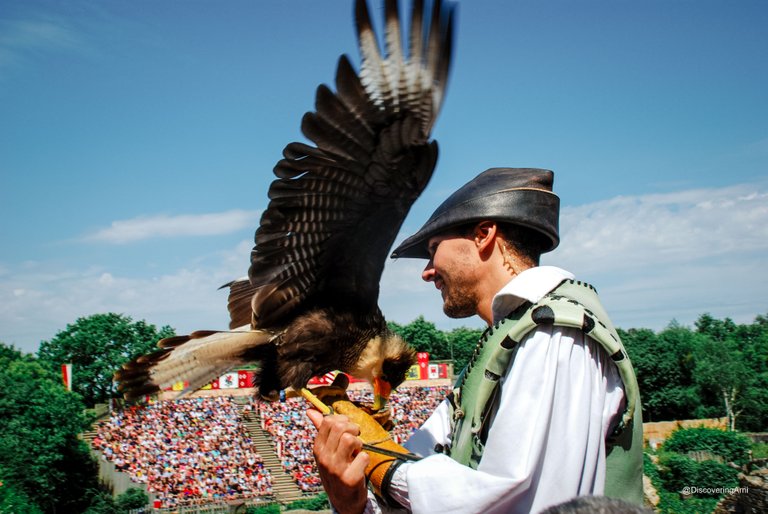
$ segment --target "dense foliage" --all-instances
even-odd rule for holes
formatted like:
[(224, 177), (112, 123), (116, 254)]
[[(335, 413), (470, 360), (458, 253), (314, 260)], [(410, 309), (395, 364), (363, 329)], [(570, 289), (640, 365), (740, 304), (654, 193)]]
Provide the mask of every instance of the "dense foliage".
[(462, 369), (467, 363), (482, 333), (482, 330), (463, 327), (457, 328), (447, 332), (437, 329), (434, 323), (425, 320), (422, 315), (405, 326), (392, 322), (388, 323), (389, 328), (410, 343), (418, 352), (429, 352), (431, 360), (449, 360), (454, 362), (454, 368), (456, 372)]
[[(752, 324), (740, 325), (729, 319), (718, 320), (705, 313), (696, 322), (693, 328), (685, 327), (674, 322), (658, 333), (648, 329), (618, 330), (638, 375), (644, 411), (643, 421), (729, 417), (731, 428), (751, 431), (768, 430), (768, 316), (758, 316)], [(466, 365), (482, 332), (480, 329), (459, 328), (448, 331), (441, 330), (421, 316), (405, 326), (390, 322), (390, 328), (403, 337), (419, 351), (429, 352), (432, 360), (453, 360), (456, 374)]]
[(749, 453), (752, 442), (745, 436), (736, 432), (729, 432), (711, 428), (697, 427), (683, 430), (676, 430), (664, 443), (663, 447), (665, 451), (687, 454), (693, 452), (705, 452), (721, 458), (726, 462), (732, 462), (739, 465), (745, 464), (749, 459)]
[(96, 469), (85, 443), (77, 436), (89, 427), (80, 395), (65, 390), (59, 375), (46, 369), (31, 355), (27, 355), (0, 343), (0, 418), (0, 480), (4, 484), (0, 489), (0, 502), (5, 512), (82, 512), (87, 504), (87, 490), (96, 487)]
[(282, 510), (278, 503), (270, 503), (265, 505), (249, 507), (245, 510), (246, 514), (281, 514)]
[(330, 510), (331, 506), (327, 494), (324, 492), (316, 496), (309, 498), (305, 498), (292, 502), (286, 506), (286, 510), (304, 510), (313, 511)]
[(643, 402), (644, 421), (650, 421), (718, 417), (729, 417), (730, 428), (748, 431), (762, 431), (768, 427), (768, 317), (758, 316), (752, 324), (736, 324), (731, 319), (718, 320), (705, 313), (698, 319), (694, 328), (683, 327), (674, 322), (658, 333), (645, 329), (619, 330), (620, 334), (636, 370)]
[(174, 330), (167, 326), (157, 330), (155, 326), (142, 320), (135, 322), (129, 317), (113, 313), (108, 313), (79, 318), (49, 341), (42, 341), (38, 354), (40, 361), (52, 371), (58, 371), (63, 363), (73, 363), (73, 390), (82, 396), (86, 404), (91, 406), (118, 396), (112, 378), (114, 373), (122, 364), (135, 357), (155, 349), (158, 340), (175, 334)]
[(653, 464), (650, 455), (645, 455), (644, 474), (649, 477), (661, 498), (656, 510), (663, 514), (688, 514), (712, 512), (718, 501), (732, 488), (738, 486), (738, 477), (739, 469), (736, 464), (747, 462), (750, 445), (749, 439), (738, 433), (701, 427), (677, 430), (666, 440), (657, 455), (657, 465)]
[(113, 499), (111, 492), (103, 491), (94, 492), (91, 501), (89, 508), (83, 514), (127, 514), (133, 510), (139, 509), (148, 506), (149, 498), (146, 492), (139, 488), (130, 488)]

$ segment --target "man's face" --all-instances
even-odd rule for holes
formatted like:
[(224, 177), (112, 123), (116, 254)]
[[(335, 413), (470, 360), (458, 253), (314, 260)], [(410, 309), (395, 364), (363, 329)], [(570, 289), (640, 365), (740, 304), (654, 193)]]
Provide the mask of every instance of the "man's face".
[(446, 315), (452, 318), (465, 318), (476, 314), (479, 301), (476, 289), (476, 252), (474, 242), (469, 238), (452, 235), (437, 235), (428, 240), (428, 250), (431, 257), (422, 274), (423, 281), (434, 282), (444, 301), (443, 309)]

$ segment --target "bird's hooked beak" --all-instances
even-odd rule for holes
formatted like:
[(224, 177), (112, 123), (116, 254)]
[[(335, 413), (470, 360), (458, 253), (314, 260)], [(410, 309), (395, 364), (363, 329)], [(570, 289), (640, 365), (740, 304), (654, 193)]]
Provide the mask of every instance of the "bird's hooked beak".
[(392, 390), (391, 384), (387, 381), (379, 377), (374, 377), (372, 385), (373, 387), (373, 403), (372, 410), (377, 411), (381, 410), (386, 406)]

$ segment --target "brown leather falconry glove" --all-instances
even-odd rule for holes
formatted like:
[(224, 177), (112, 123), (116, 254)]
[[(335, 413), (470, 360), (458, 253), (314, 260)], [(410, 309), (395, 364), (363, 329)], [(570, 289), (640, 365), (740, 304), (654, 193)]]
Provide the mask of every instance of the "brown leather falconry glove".
[[(369, 414), (348, 400), (337, 400), (332, 403), (332, 407), (335, 413), (344, 415), (360, 427), (360, 438), (364, 444), (375, 448), (368, 449), (364, 448), (370, 456), (370, 461), (365, 471), (365, 475), (377, 495), (391, 505), (400, 506), (389, 497), (387, 492), (392, 476), (399, 465), (405, 461), (414, 457), (408, 450), (393, 441), (389, 433)], [(389, 455), (380, 453), (374, 449), (380, 449), (391, 454)]]

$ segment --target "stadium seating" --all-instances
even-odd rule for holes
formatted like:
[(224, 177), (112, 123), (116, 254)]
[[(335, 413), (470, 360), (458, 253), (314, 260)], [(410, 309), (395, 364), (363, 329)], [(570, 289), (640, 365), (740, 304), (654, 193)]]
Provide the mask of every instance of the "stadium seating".
[[(162, 507), (169, 507), (272, 496), (272, 478), (242, 420), (242, 413), (230, 395), (159, 402), (143, 407), (131, 407), (111, 413), (109, 420), (97, 424), (97, 433), (91, 444), (104, 458), (113, 462), (118, 470), (128, 473), (134, 481), (145, 484), (159, 499)], [(290, 399), (285, 402), (264, 402), (254, 399), (244, 410), (259, 415), (263, 429), (274, 439), (274, 445), (284, 471), (290, 475), (302, 491), (308, 494), (321, 491), (321, 484), (312, 453), (312, 444), (316, 431), (305, 414), (306, 404), (302, 399)], [(411, 386), (397, 389), (391, 399), (396, 426), (392, 433), (395, 440), (403, 442), (420, 426), (448, 392), (448, 388)], [(371, 403), (370, 392), (350, 391), (350, 398)]]

